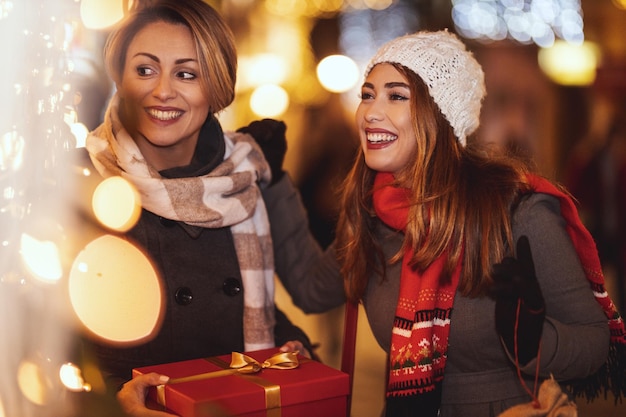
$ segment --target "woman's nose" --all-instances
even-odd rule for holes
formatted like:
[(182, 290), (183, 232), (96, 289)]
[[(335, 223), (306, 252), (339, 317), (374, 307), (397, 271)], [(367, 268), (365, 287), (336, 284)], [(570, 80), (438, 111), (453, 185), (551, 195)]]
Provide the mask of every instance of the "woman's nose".
[(383, 113), (379, 106), (375, 104), (371, 104), (366, 108), (364, 113), (364, 117), (367, 122), (370, 122), (379, 121), (383, 119)]
[(169, 77), (163, 76), (159, 78), (157, 83), (153, 91), (154, 96), (160, 98), (158, 99), (165, 100), (170, 98), (175, 95), (175, 90), (171, 81)]

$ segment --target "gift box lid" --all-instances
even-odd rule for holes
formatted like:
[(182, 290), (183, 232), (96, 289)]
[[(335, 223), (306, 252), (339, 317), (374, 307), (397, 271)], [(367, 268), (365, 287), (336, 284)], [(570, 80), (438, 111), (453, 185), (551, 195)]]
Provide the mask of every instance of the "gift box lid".
[[(345, 396), (349, 395), (349, 376), (345, 373), (314, 360), (298, 355), (299, 365), (293, 369), (263, 369), (255, 373), (247, 374), (235, 374), (213, 377), (209, 374), (230, 368), (232, 354), (214, 357), (176, 362), (133, 369), (133, 376), (154, 372), (169, 376), (174, 383), (164, 385), (160, 400), (155, 389), (150, 390), (149, 397), (167, 408), (184, 416), (200, 415), (198, 410), (211, 404), (216, 404), (234, 413), (243, 414), (277, 406), (275, 391), (279, 386), (278, 403), (282, 408), (301, 403), (315, 402), (330, 398)], [(266, 360), (278, 352), (277, 348), (244, 353), (262, 364)], [(176, 382), (177, 379), (191, 379), (197, 378), (191, 381)], [(203, 378), (206, 373), (209, 377)]]

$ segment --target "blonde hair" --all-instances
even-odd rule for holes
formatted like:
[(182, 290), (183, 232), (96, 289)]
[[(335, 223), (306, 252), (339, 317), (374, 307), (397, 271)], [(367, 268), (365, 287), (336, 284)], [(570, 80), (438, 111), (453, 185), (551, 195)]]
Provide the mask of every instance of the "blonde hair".
[(104, 60), (107, 72), (116, 83), (121, 81), (129, 45), (137, 34), (148, 25), (157, 22), (162, 22), (185, 25), (191, 31), (200, 65), (200, 80), (203, 91), (211, 104), (211, 112), (215, 113), (225, 108), (234, 100), (237, 66), (236, 48), (232, 32), (216, 10), (202, 0), (157, 0), (130, 12), (128, 16), (122, 20), (109, 36), (104, 48)]

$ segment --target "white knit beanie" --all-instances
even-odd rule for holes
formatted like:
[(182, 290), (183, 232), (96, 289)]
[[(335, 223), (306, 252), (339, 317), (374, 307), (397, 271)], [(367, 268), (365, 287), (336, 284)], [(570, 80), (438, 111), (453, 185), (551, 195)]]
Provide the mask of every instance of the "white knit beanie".
[(479, 119), (482, 100), (486, 94), (484, 82), (484, 74), (481, 67), (462, 42), (453, 34), (445, 30), (433, 32), (423, 31), (397, 38), (383, 45), (371, 60), (365, 72), (365, 77), (377, 63), (398, 63), (415, 72), (427, 84), (430, 94), (453, 128), (455, 134), (463, 146), (466, 142), (466, 137), (475, 131), (479, 124)]

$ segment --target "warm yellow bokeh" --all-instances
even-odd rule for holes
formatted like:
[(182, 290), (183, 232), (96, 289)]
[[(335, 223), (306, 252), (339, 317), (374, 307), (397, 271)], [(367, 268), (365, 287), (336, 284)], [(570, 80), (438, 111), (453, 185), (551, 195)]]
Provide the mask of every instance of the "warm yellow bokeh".
[(34, 363), (29, 361), (24, 361), (19, 365), (17, 378), (19, 387), (24, 397), (25, 397), (31, 402), (38, 405), (45, 405), (49, 400), (52, 383), (44, 371)]
[(624, 10), (626, 10), (626, 0), (612, 0), (614, 5), (618, 8)]
[(69, 293), (72, 306), (79, 319), (92, 334), (107, 341), (117, 343), (127, 343), (143, 341), (151, 337), (158, 328), (162, 314), (162, 295), (160, 281), (150, 261), (139, 249), (123, 239), (110, 235), (104, 235), (89, 243), (74, 261), (69, 277)]
[(86, 28), (99, 30), (100, 29), (105, 29), (113, 25), (122, 19), (124, 15), (123, 0), (82, 0), (81, 3), (80, 12), (81, 20)]
[(556, 83), (561, 85), (576, 86), (586, 86), (591, 85), (595, 81), (597, 65), (600, 58), (600, 53), (598, 47), (591, 42), (585, 42), (579, 45), (572, 44), (558, 39), (551, 48), (544, 48), (539, 51), (538, 58), (539, 65), (546, 75)]
[(63, 272), (58, 247), (56, 243), (48, 240), (40, 240), (26, 233), (21, 235), (20, 246), (20, 253), (23, 261), (27, 268), (36, 278), (45, 282), (54, 282), (59, 280), (62, 276)]
[(269, 53), (262, 53), (251, 56), (244, 56), (239, 59), (239, 72), (237, 80), (237, 88), (244, 89), (254, 88), (261, 85), (268, 84), (281, 84), (286, 81), (290, 69), (289, 64), (285, 58), (277, 54)]
[(81, 392), (83, 391), (87, 392), (91, 391), (91, 386), (85, 382), (82, 376), (81, 370), (75, 365), (71, 363), (65, 363), (60, 367), (59, 374), (60, 379), (62, 383), (65, 387), (71, 391), (77, 392)]
[(353, 88), (359, 80), (360, 73), (357, 64), (350, 58), (344, 55), (330, 55), (321, 60), (317, 67), (317, 74), (319, 81), (323, 87), (332, 92), (338, 93), (347, 91)]
[(266, 84), (255, 89), (251, 95), (250, 100), (250, 106), (253, 112), (260, 117), (267, 118), (275, 118), (283, 114), (287, 109), (289, 105), (289, 97), (287, 92), (280, 86), (273, 84)]
[(92, 196), (92, 205), (95, 216), (103, 225), (111, 229), (121, 232), (125, 232), (135, 225), (141, 213), (141, 201), (140, 196), (136, 189), (132, 184), (121, 177), (115, 176), (103, 180), (97, 187)]

